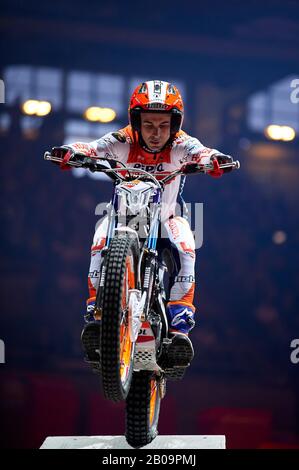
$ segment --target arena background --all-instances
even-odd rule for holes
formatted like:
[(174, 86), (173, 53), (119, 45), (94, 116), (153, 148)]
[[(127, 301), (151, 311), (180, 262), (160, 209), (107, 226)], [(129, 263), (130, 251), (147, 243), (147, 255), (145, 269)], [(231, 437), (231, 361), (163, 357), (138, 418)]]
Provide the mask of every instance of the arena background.
[[(291, 342), (299, 337), (298, 262), (299, 95), (291, 84), (299, 83), (299, 7), (297, 1), (199, 2), (194, 0), (165, 2), (73, 1), (45, 2), (9, 0), (2, 3), (0, 24), (1, 40), (1, 77), (5, 85), (5, 103), (0, 105), (1, 193), (1, 302), (0, 337), (5, 345), (5, 364), (0, 364), (1, 416), (1, 447), (38, 448), (48, 435), (81, 435), (124, 434), (124, 407), (104, 401), (98, 380), (83, 362), (80, 339), (86, 296), (90, 246), (96, 221), (95, 208), (99, 202), (109, 200), (111, 183), (88, 175), (63, 172), (43, 159), (44, 151), (73, 139), (88, 141), (127, 124), (127, 99), (137, 81), (152, 79), (172, 81), (182, 88), (186, 106), (184, 129), (207, 145), (232, 155), (241, 162), (241, 169), (218, 180), (200, 175), (187, 181), (184, 194), (186, 201), (204, 202), (204, 245), (197, 252), (196, 290), (197, 324), (191, 335), (196, 356), (183, 381), (169, 384), (166, 398), (162, 403), (159, 431), (163, 434), (226, 434), (228, 448), (278, 448), (299, 447), (299, 357), (292, 353)], [(116, 119), (108, 124), (88, 122), (81, 114), (91, 105), (116, 109)], [(52, 105), (51, 113), (43, 117), (25, 115), (22, 105), (27, 99), (48, 100)], [(264, 132), (269, 124), (289, 126), (288, 140), (275, 140)]]

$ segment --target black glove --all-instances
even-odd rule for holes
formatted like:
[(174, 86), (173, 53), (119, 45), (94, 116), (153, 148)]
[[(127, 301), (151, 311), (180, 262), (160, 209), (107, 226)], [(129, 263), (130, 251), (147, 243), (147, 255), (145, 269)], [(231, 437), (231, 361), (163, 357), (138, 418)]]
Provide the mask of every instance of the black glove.
[(74, 151), (70, 146), (64, 145), (65, 146), (53, 147), (51, 151), (51, 156), (53, 156), (57, 158), (63, 159), (67, 152), (69, 152), (74, 155)]
[(51, 155), (61, 159), (61, 162), (53, 162), (58, 164), (62, 170), (66, 170), (71, 169), (71, 167), (68, 163), (71, 161), (76, 162), (83, 162), (86, 157), (86, 155), (82, 153), (75, 151), (71, 146), (65, 145), (64, 146), (58, 147), (53, 147), (51, 151)]
[[(211, 160), (216, 159), (217, 159), (219, 165), (233, 162), (233, 158), (231, 156), (222, 154), (216, 154), (211, 157)], [(226, 173), (232, 171), (233, 168), (231, 167), (227, 168), (222, 169), (223, 173)]]
[(195, 173), (199, 171), (201, 167), (197, 162), (186, 162), (182, 165), (181, 170), (183, 174), (188, 174)]

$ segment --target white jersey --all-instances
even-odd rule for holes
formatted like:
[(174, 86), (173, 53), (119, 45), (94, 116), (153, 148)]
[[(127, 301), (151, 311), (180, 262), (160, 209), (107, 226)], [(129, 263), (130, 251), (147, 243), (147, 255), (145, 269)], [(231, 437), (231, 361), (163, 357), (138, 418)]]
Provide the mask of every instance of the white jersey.
[[(205, 164), (210, 163), (211, 156), (216, 155), (223, 155), (218, 150), (205, 147), (198, 139), (190, 136), (183, 131), (178, 132), (171, 145), (166, 147), (160, 152), (150, 152), (141, 146), (134, 136), (131, 126), (127, 127), (116, 132), (112, 132), (105, 135), (99, 139), (87, 144), (79, 142), (70, 145), (74, 150), (86, 153), (87, 155), (100, 157), (108, 160), (111, 159), (122, 162), (131, 167), (144, 169), (148, 172), (153, 174), (157, 179), (161, 179), (175, 170), (180, 168), (186, 162), (200, 162)], [(165, 220), (171, 216), (176, 214), (176, 207), (178, 196), (181, 192), (182, 186), (182, 176), (178, 176), (167, 184), (162, 196), (162, 220)]]

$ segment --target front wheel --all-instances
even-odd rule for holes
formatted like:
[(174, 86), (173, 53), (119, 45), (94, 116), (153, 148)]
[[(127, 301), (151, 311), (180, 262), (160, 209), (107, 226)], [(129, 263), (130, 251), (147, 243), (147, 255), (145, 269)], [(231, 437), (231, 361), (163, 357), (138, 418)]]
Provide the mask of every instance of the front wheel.
[(105, 261), (105, 278), (103, 291), (102, 310), (101, 347), (101, 360), (103, 389), (105, 397), (112, 401), (117, 402), (125, 399), (129, 391), (133, 372), (133, 363), (135, 344), (131, 341), (129, 329), (129, 312), (128, 305), (130, 289), (135, 289), (136, 285), (136, 281), (135, 277), (138, 254), (137, 244), (135, 239), (127, 235), (125, 236), (117, 236), (112, 240)]
[(161, 388), (156, 374), (150, 371), (134, 372), (129, 394), (126, 400), (126, 429), (125, 436), (129, 445), (135, 448), (141, 447), (150, 443), (159, 434), (157, 429), (160, 409), (161, 395)]

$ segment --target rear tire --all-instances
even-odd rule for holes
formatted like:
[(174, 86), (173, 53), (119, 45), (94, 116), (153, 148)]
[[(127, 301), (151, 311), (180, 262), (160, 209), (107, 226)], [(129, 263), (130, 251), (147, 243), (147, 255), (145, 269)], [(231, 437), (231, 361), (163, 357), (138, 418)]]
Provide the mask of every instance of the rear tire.
[(151, 371), (141, 371), (139, 372), (134, 372), (129, 394), (126, 401), (126, 429), (125, 436), (128, 443), (131, 447), (138, 448), (147, 445), (159, 434), (157, 429), (161, 402), (159, 387), (156, 374)]
[(133, 363), (135, 344), (131, 342), (129, 333), (128, 314), (128, 290), (136, 287), (135, 275), (138, 256), (138, 251), (136, 239), (125, 234), (126, 235), (113, 237), (105, 261), (106, 272), (103, 291), (102, 312), (101, 347), (101, 363), (103, 387), (104, 394), (107, 399), (117, 402), (126, 399), (131, 383), (133, 371)]

